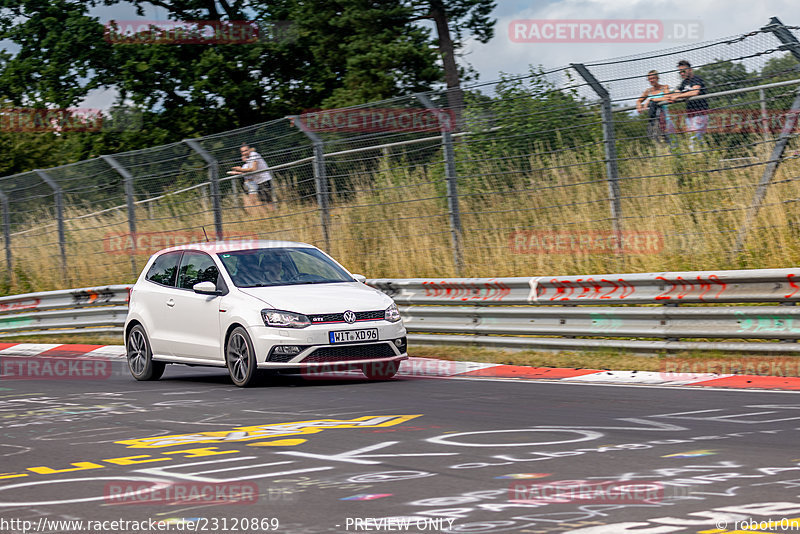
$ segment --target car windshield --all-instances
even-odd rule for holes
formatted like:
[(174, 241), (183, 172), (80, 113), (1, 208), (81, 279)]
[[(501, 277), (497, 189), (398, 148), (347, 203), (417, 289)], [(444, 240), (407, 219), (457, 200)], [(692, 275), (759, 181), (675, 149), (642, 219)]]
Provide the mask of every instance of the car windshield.
[(227, 252), (217, 254), (237, 287), (258, 287), (347, 282), (355, 281), (350, 275), (316, 248), (265, 248), (258, 249)]

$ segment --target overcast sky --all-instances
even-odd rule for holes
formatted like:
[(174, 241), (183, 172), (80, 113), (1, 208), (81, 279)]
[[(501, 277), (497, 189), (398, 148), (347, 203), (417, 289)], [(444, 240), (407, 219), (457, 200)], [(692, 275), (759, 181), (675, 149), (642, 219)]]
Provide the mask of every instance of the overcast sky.
[[(769, 22), (771, 16), (777, 16), (784, 24), (800, 26), (800, 11), (797, 0), (498, 0), (493, 16), (497, 21), (494, 38), (487, 44), (468, 41), (463, 58), (479, 72), (481, 83), (498, 79), (502, 73), (521, 74), (527, 72), (529, 65), (542, 65), (546, 68), (560, 67), (574, 62), (581, 63), (663, 49), (698, 41), (698, 39), (644, 43), (533, 43), (513, 42), (509, 33), (509, 24), (516, 20), (563, 21), (610, 19), (653, 21), (682, 21), (700, 29), (699, 42), (737, 35), (758, 29)], [(92, 12), (104, 23), (111, 19), (128, 20), (138, 18), (130, 6), (99, 7)], [(81, 107), (106, 108), (112, 104), (115, 97), (115, 91), (96, 91)], [(149, 7), (144, 15), (148, 19), (163, 20), (167, 18), (166, 11), (160, 8)]]
[(575, 63), (636, 54), (647, 51), (668, 48), (688, 42), (636, 43), (526, 43), (512, 42), (509, 35), (509, 23), (519, 19), (542, 20), (625, 19), (698, 21), (702, 26), (702, 41), (743, 34), (758, 29), (767, 24), (772, 16), (776, 16), (786, 25), (800, 26), (800, 5), (797, 0), (527, 0), (498, 0), (494, 15), (497, 20), (494, 38), (487, 44), (471, 43), (465, 48), (465, 58), (480, 73), (482, 82), (498, 79), (501, 73), (524, 73), (529, 65), (542, 65), (550, 68)]

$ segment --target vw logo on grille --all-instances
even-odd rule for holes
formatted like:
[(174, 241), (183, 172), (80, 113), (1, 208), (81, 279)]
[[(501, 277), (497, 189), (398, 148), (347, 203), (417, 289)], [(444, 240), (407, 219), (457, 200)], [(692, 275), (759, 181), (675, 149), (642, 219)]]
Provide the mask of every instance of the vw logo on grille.
[(354, 312), (349, 310), (344, 312), (343, 317), (346, 322), (350, 324), (354, 323), (356, 320), (356, 316)]

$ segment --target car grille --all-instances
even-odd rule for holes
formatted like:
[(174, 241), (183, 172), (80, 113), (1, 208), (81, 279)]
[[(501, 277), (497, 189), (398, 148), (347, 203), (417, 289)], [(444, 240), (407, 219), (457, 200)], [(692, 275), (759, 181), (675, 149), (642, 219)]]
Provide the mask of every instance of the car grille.
[(302, 360), (302, 363), (335, 362), (368, 359), (388, 358), (396, 356), (396, 354), (390, 345), (385, 343), (370, 345), (354, 345), (335, 347), (323, 347), (318, 349)]
[[(331, 314), (308, 315), (312, 324), (333, 323), (346, 323), (343, 317), (343, 313), (335, 313)], [(385, 316), (385, 310), (378, 310), (376, 311), (371, 311), (355, 312), (356, 321), (366, 321), (383, 320)]]
[(297, 354), (277, 354), (273, 353), (269, 355), (269, 356), (267, 361), (272, 362), (276, 362), (285, 363), (289, 361), (297, 356)]
[(301, 350), (293, 354), (285, 354), (276, 352), (277, 346), (272, 348), (273, 349), (269, 352), (266, 362), (275, 362), (284, 363), (288, 362), (299, 355), (302, 351), (308, 348), (308, 346), (302, 345), (296, 345)]

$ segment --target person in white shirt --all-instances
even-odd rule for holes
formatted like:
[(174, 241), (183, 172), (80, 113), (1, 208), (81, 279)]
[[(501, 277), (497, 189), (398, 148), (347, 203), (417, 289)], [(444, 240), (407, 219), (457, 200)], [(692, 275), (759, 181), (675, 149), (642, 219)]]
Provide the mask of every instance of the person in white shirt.
[(244, 181), (244, 186), (247, 193), (245, 197), (245, 203), (249, 206), (255, 206), (261, 204), (267, 204), (272, 209), (274, 209), (272, 190), (272, 176), (266, 163), (262, 156), (252, 147), (244, 142), (240, 150), (244, 164), (240, 166), (233, 167), (229, 172), (232, 174), (245, 174)]

